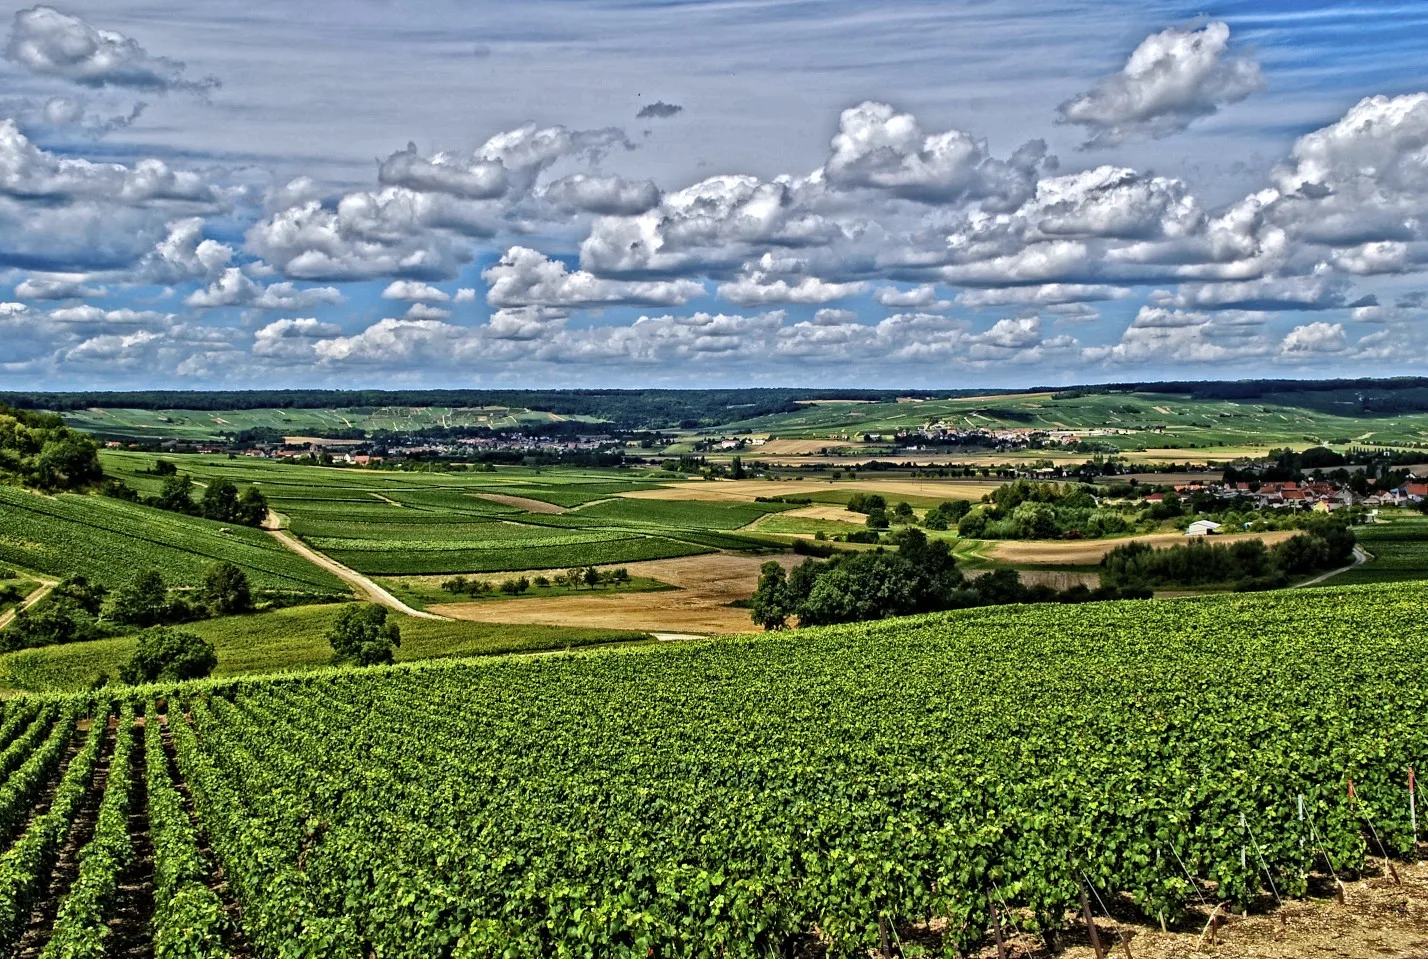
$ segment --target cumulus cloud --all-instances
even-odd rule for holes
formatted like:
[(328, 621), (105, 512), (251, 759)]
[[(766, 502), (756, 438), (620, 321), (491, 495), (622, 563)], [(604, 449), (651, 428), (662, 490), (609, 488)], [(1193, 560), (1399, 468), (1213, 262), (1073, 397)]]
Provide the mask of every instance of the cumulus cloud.
[(312, 344), (314, 340), (341, 336), (341, 327), (335, 324), (322, 322), (314, 318), (283, 318), (266, 325), (254, 332), (253, 353), (258, 356), (273, 358), (311, 359), (313, 355)]
[(381, 297), (386, 299), (433, 303), (448, 302), (452, 297), (444, 291), (427, 283), (418, 281), (398, 280), (389, 284), (383, 291)]
[(684, 279), (665, 281), (626, 281), (603, 279), (583, 270), (571, 271), (561, 262), (527, 247), (514, 246), (507, 250), (500, 260), (481, 274), (489, 284), (487, 302), (499, 308), (534, 306), (566, 308), (630, 304), (679, 305), (705, 292), (701, 283)]
[(1117, 343), (1111, 346), (1091, 348), (1085, 351), (1086, 359), (1120, 364), (1177, 362), (1188, 363), (1227, 362), (1265, 355), (1272, 347), (1263, 335), (1263, 327), (1269, 315), (1246, 312), (1213, 314), (1206, 312), (1143, 306)]
[(880, 305), (895, 309), (916, 309), (932, 312), (938, 312), (950, 309), (953, 305), (952, 301), (938, 298), (934, 284), (924, 284), (905, 290), (895, 287), (881, 287), (875, 291), (874, 298)]
[(1290, 358), (1343, 353), (1348, 349), (1346, 334), (1341, 324), (1319, 321), (1294, 328), (1285, 337), (1281, 344), (1280, 352), (1282, 357)]
[(660, 99), (652, 103), (644, 105), (636, 114), (636, 119), (659, 119), (670, 118), (682, 112), (684, 108), (680, 105), (665, 102)]
[(587, 174), (573, 174), (552, 182), (543, 192), (543, 197), (555, 205), (579, 211), (612, 216), (629, 216), (643, 213), (657, 205), (660, 199), (660, 192), (651, 180), (629, 181), (615, 175)]
[(1086, 147), (1113, 146), (1134, 135), (1164, 136), (1185, 130), (1194, 120), (1216, 113), (1222, 106), (1238, 102), (1264, 86), (1259, 67), (1255, 60), (1227, 52), (1230, 30), (1226, 23), (1214, 21), (1198, 29), (1169, 28), (1146, 38), (1132, 53), (1121, 71), (1100, 80), (1093, 89), (1076, 96), (1058, 106), (1060, 121), (1085, 127), (1090, 134)]
[(37, 74), (52, 76), (90, 87), (117, 87), (160, 93), (173, 91), (206, 92), (217, 87), (220, 81), (210, 76), (194, 82), (185, 78), (185, 66), (182, 62), (149, 54), (136, 40), (116, 31), (97, 28), (82, 18), (41, 5), (16, 12), (6, 53), (8, 59)]
[(404, 315), (405, 319), (445, 319), (451, 317), (451, 311), (427, 303), (417, 302), (410, 305)]
[(244, 306), (262, 310), (291, 310), (302, 309), (321, 304), (335, 304), (343, 301), (343, 295), (334, 287), (319, 287), (299, 289), (291, 282), (286, 281), (264, 286), (246, 276), (239, 267), (229, 267), (208, 287), (192, 292), (184, 301), (185, 305), (197, 308)]
[(783, 264), (771, 254), (766, 254), (755, 264), (747, 264), (743, 272), (735, 280), (719, 285), (718, 292), (721, 297), (743, 305), (786, 303), (803, 304), (820, 304), (858, 294), (867, 287), (863, 282), (830, 282), (814, 276), (802, 275), (805, 264), (800, 261)]
[(935, 134), (924, 134), (915, 118), (885, 103), (868, 101), (842, 112), (838, 131), (831, 143), (832, 151), (822, 171), (830, 184), (845, 189), (862, 188), (883, 190), (907, 199), (931, 203), (947, 203), (963, 200), (981, 200), (998, 208), (1014, 207), (1033, 191), (1035, 177), (1046, 159), (1045, 146), (1038, 141), (1025, 145), (1006, 162), (990, 157), (985, 142), (957, 129)]

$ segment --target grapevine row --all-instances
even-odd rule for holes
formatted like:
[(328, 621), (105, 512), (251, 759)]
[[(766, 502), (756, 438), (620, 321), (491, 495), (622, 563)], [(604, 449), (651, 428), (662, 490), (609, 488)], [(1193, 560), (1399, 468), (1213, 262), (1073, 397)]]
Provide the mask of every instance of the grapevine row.
[[(28, 714), (32, 718), (22, 733), (15, 738), (0, 754), (0, 782), (4, 781), (5, 777), (24, 762), (35, 747), (48, 733), (56, 712), (55, 706), (49, 706)], [(25, 714), (17, 711), (15, 719), (20, 720)]]
[[(24, 929), (34, 902), (44, 889), (55, 861), (70, 831), (74, 817), (82, 804), (91, 784), (104, 736), (101, 721), (97, 720), (84, 745), (69, 764), (47, 811), (33, 819), (20, 837), (0, 858), (0, 956), (9, 956), (12, 945)], [(68, 717), (62, 725), (70, 723)]]
[(126, 703), (119, 711), (115, 747), (110, 760), (108, 776), (93, 836), (81, 851), (79, 872), (68, 894), (60, 906), (50, 938), (40, 959), (105, 959), (107, 940), (111, 933), (106, 921), (112, 914), (120, 878), (133, 856), (133, 845), (129, 832), (129, 815), (133, 791), (133, 707)]
[(153, 943), (156, 959), (218, 959), (226, 955), (222, 941), (230, 925), (218, 896), (204, 884), (206, 870), (182, 796), (172, 782), (156, 703), (151, 700), (147, 706), (144, 742), (149, 823), (154, 852), (154, 913), (152, 921)]
[(38, 732), (49, 734), (37, 749), (13, 772), (0, 789), (0, 845), (9, 842), (22, 828), (36, 799), (60, 763), (75, 726), (74, 713), (67, 713), (56, 723), (45, 723)]

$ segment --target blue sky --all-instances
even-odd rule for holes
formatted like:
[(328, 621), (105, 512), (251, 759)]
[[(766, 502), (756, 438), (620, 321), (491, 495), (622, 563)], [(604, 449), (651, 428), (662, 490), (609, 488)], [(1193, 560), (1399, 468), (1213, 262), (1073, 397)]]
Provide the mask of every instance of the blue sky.
[(1012, 386), (1136, 379), (1422, 373), (1428, 290), (1428, 3), (1219, 3), (1206, 8), (1157, 3), (780, 0), (347, 0), (211, 0), (182, 6), (111, 0), (0, 11), (0, 383), (9, 388), (336, 386)]

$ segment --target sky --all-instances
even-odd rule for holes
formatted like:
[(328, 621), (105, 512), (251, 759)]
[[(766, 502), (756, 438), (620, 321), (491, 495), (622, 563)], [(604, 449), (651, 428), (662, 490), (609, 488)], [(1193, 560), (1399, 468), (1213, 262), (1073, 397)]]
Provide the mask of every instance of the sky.
[(1428, 2), (1217, 2), (1205, 7), (1135, 0), (427, 0), (97, 1), (0, 9), (0, 390), (292, 387), (1027, 387), (1115, 381), (1428, 374)]

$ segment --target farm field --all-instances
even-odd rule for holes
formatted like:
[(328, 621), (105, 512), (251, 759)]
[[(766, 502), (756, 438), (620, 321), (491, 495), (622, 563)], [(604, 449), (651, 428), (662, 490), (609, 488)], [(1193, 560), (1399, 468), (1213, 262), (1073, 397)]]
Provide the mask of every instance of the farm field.
[(882, 494), (894, 500), (903, 499), (915, 506), (934, 505), (948, 499), (968, 499), (976, 502), (1003, 484), (996, 480), (983, 482), (928, 478), (872, 476), (838, 480), (810, 477), (805, 480), (724, 480), (713, 482), (689, 480), (666, 483), (656, 487), (618, 494), (625, 498), (638, 499), (751, 502), (760, 497), (808, 498), (820, 503), (844, 504), (857, 492)]
[[(1181, 533), (1174, 532), (1096, 540), (1062, 541), (977, 541), (976, 553), (980, 556), (999, 564), (1013, 567), (1047, 565), (1062, 566), (1095, 566), (1113, 548), (1134, 541), (1144, 542), (1155, 548), (1166, 548), (1184, 544), (1188, 539)], [(1212, 538), (1214, 543), (1230, 543), (1241, 540), (1258, 539), (1270, 546), (1293, 536), (1295, 531), (1286, 530), (1271, 532), (1216, 535)]]
[(1412, 514), (1401, 514), (1387, 517), (1381, 522), (1355, 529), (1358, 541), (1371, 557), (1367, 563), (1335, 577), (1333, 582), (1344, 584), (1393, 582), (1428, 578), (1428, 518)]
[[(329, 666), (334, 655), (325, 634), (342, 607), (331, 604), (296, 607), (264, 613), (185, 623), (179, 628), (202, 636), (214, 645), (219, 659), (214, 676), (233, 676), (318, 669)], [(432, 659), (535, 652), (649, 640), (643, 631), (577, 626), (436, 621), (392, 614), (402, 631), (402, 646), (395, 652), (398, 663)], [(0, 655), (0, 691), (67, 692), (87, 689), (96, 676), (114, 677), (133, 652), (137, 640), (132, 635), (114, 638), (33, 649)]]
[[(1428, 759), (1426, 587), (1388, 585), (1154, 602), (988, 608), (876, 623), (585, 655), (493, 660), (199, 683), (163, 690), (166, 710), (144, 689), (69, 700), (7, 702), (0, 721), (25, 760), (4, 793), (9, 817), (0, 943), (78, 936), (116, 914), (116, 944), (141, 936), (146, 913), (102, 872), (166, 875), (180, 856), (197, 896), (218, 866), (242, 912), (240, 932), (198, 922), (230, 954), (239, 940), (256, 955), (307, 954), (338, 958), (572, 954), (594, 945), (615, 954), (755, 957), (787, 950), (864, 957), (886, 939), (938, 955), (992, 947), (991, 901), (1011, 932), (1073, 927), (1084, 889), (1103, 929), (1149, 931), (1162, 919), (1191, 945), (1218, 902), (1243, 906), (1333, 888), (1325, 863), (1346, 880), (1390, 854), (1414, 852), (1404, 769)], [(23, 931), (30, 906), (46, 895), (65, 902), (70, 880), (47, 892), (50, 863), (68, 840), (78, 849), (98, 837), (115, 856), (83, 855), (93, 909), (65, 908), (35, 934)], [(1412, 947), (1425, 902), (1421, 867), (1406, 866), (1394, 908), (1374, 915), (1379, 942)], [(105, 791), (117, 806), (132, 784), (150, 797), (147, 812), (82, 821), (78, 811)], [(191, 841), (128, 845), (130, 829), (170, 830), (207, 836), (211, 862)], [(1352, 918), (1376, 901), (1356, 882), (1336, 914)], [(1278, 939), (1310, 940), (1293, 905), (1284, 910)], [(182, 784), (194, 796), (193, 820), (165, 796)], [(58, 784), (52, 804), (32, 816), (33, 799)], [(1251, 934), (1254, 920), (1235, 920), (1223, 935)], [(93, 701), (100, 721), (76, 728)], [(1119, 901), (1115, 923), (1098, 902)]]
[[(500, 584), (515, 578), (515, 574), (477, 575), (467, 578), (488, 583), (494, 591), (470, 598), (472, 602), (502, 604), (519, 598), (552, 599), (569, 596), (588, 597), (617, 596), (664, 591), (678, 588), (649, 577), (631, 577), (629, 581), (619, 584), (603, 583), (595, 587), (559, 585), (554, 580), (555, 576), (568, 571), (551, 570), (544, 573), (520, 573), (529, 580), (543, 574), (551, 582), (545, 587), (533, 585), (524, 594), (510, 594), (499, 591)], [(428, 605), (467, 602), (461, 595), (441, 588), (441, 584), (449, 578), (442, 576), (398, 576), (377, 578), (376, 582), (399, 599), (418, 609), (425, 609)]]
[(630, 575), (669, 584), (674, 590), (635, 594), (625, 592), (577, 593), (561, 597), (520, 597), (499, 602), (447, 602), (427, 606), (433, 612), (462, 620), (489, 622), (536, 623), (563, 626), (585, 625), (684, 634), (723, 634), (753, 631), (748, 609), (729, 605), (750, 598), (757, 585), (760, 565), (773, 557), (789, 568), (803, 559), (786, 553), (777, 557), (716, 554), (629, 564)]
[(410, 431), (430, 427), (477, 427), (504, 428), (566, 421), (599, 422), (588, 417), (568, 416), (509, 407), (454, 408), (450, 407), (358, 407), (326, 409), (285, 408), (215, 411), (177, 409), (148, 410), (144, 409), (97, 408), (63, 413), (68, 425), (107, 437), (148, 440), (173, 439), (212, 441), (250, 429), (262, 428), (280, 431), (283, 435), (302, 437), (361, 428), (368, 433), (379, 431)]

